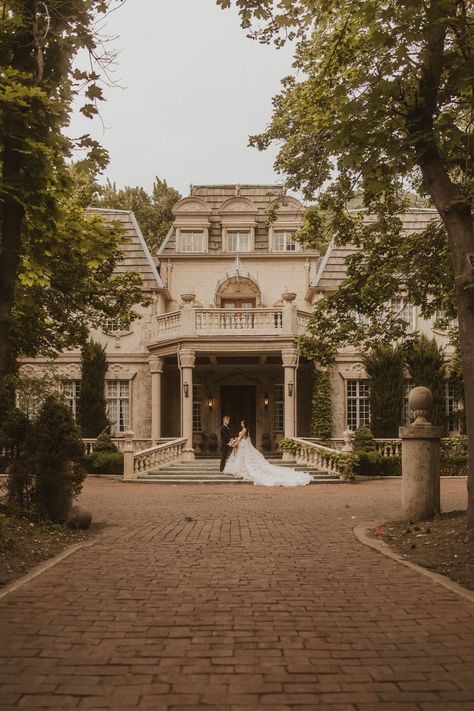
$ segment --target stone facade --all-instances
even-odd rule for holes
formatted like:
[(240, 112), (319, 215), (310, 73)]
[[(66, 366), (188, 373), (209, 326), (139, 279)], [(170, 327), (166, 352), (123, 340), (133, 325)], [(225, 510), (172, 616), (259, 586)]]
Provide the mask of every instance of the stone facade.
[[(139, 270), (144, 288), (153, 301), (127, 332), (116, 331), (113, 324), (90, 336), (105, 344), (109, 365), (107, 388), (110, 418), (117, 433), (132, 429), (138, 439), (148, 441), (169, 437), (187, 437), (186, 456), (191, 459), (195, 452), (215, 452), (221, 416), (230, 414), (234, 431), (245, 416), (255, 445), (266, 451), (275, 450), (282, 436), (310, 436), (312, 365), (298, 355), (297, 337), (304, 333), (314, 303), (329, 289), (335, 288), (345, 275), (344, 256), (350, 251), (331, 244), (324, 256), (293, 241), (293, 234), (302, 224), (303, 206), (294, 197), (286, 196), (279, 185), (193, 186), (189, 194), (174, 206), (175, 221), (157, 255), (150, 255), (133, 214), (115, 210), (103, 210), (105, 220), (120, 220), (128, 239), (120, 270)], [(357, 352), (341, 352), (334, 367), (334, 436), (341, 437), (357, 401), (356, 419), (360, 417), (365, 375)], [(52, 367), (70, 382), (64, 385), (72, 407), (80, 373), (78, 350), (62, 353), (53, 364), (43, 359), (24, 360), (23, 371), (39, 375)], [(408, 229), (421, 228), (433, 215), (433, 211), (413, 210), (404, 215)], [(430, 332), (430, 327), (410, 312), (415, 328)]]

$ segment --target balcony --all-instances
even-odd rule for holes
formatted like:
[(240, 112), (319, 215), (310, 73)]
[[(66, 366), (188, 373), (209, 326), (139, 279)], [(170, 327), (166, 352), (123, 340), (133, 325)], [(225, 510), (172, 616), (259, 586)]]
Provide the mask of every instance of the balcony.
[(215, 336), (222, 337), (229, 337), (233, 335), (256, 336), (272, 336), (295, 337), (306, 332), (310, 314), (302, 311), (297, 311), (291, 304), (280, 308), (247, 308), (243, 309), (201, 308), (190, 308), (186, 306), (180, 310), (157, 316), (155, 320), (154, 336), (158, 341), (173, 340), (185, 337)]

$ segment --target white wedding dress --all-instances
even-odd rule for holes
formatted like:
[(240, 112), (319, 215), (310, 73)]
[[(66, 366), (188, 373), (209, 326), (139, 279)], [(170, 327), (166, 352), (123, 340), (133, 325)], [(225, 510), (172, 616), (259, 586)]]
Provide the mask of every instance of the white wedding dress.
[(312, 480), (311, 475), (305, 472), (301, 472), (290, 468), (274, 465), (267, 461), (264, 457), (252, 444), (249, 435), (248, 437), (243, 429), (239, 434), (239, 445), (233, 448), (224, 468), (225, 473), (251, 481), (256, 485), (269, 486), (282, 486), (287, 487), (308, 485)]

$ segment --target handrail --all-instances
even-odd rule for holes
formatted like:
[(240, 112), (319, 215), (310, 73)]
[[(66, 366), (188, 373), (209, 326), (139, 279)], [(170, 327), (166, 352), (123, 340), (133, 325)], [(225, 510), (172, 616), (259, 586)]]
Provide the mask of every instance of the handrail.
[(324, 472), (336, 476), (344, 480), (350, 480), (354, 479), (353, 469), (357, 459), (351, 452), (344, 452), (297, 437), (284, 439), (280, 444), (280, 448), (284, 451), (293, 453), (298, 465), (315, 467)]
[(124, 452), (124, 479), (136, 479), (145, 475), (151, 471), (159, 468), (172, 462), (180, 461), (183, 455), (183, 450), (187, 439), (179, 437), (153, 446), (137, 452), (126, 448)]

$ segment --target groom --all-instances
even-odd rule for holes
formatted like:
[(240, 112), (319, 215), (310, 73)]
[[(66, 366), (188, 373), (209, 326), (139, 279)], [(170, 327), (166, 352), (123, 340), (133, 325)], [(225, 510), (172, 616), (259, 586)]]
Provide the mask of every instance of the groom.
[(231, 435), (229, 427), (230, 421), (230, 416), (224, 416), (222, 421), (222, 425), (220, 430), (221, 450), (220, 472), (223, 472), (225, 467), (226, 462), (229, 452), (229, 448), (228, 444), (231, 438)]

